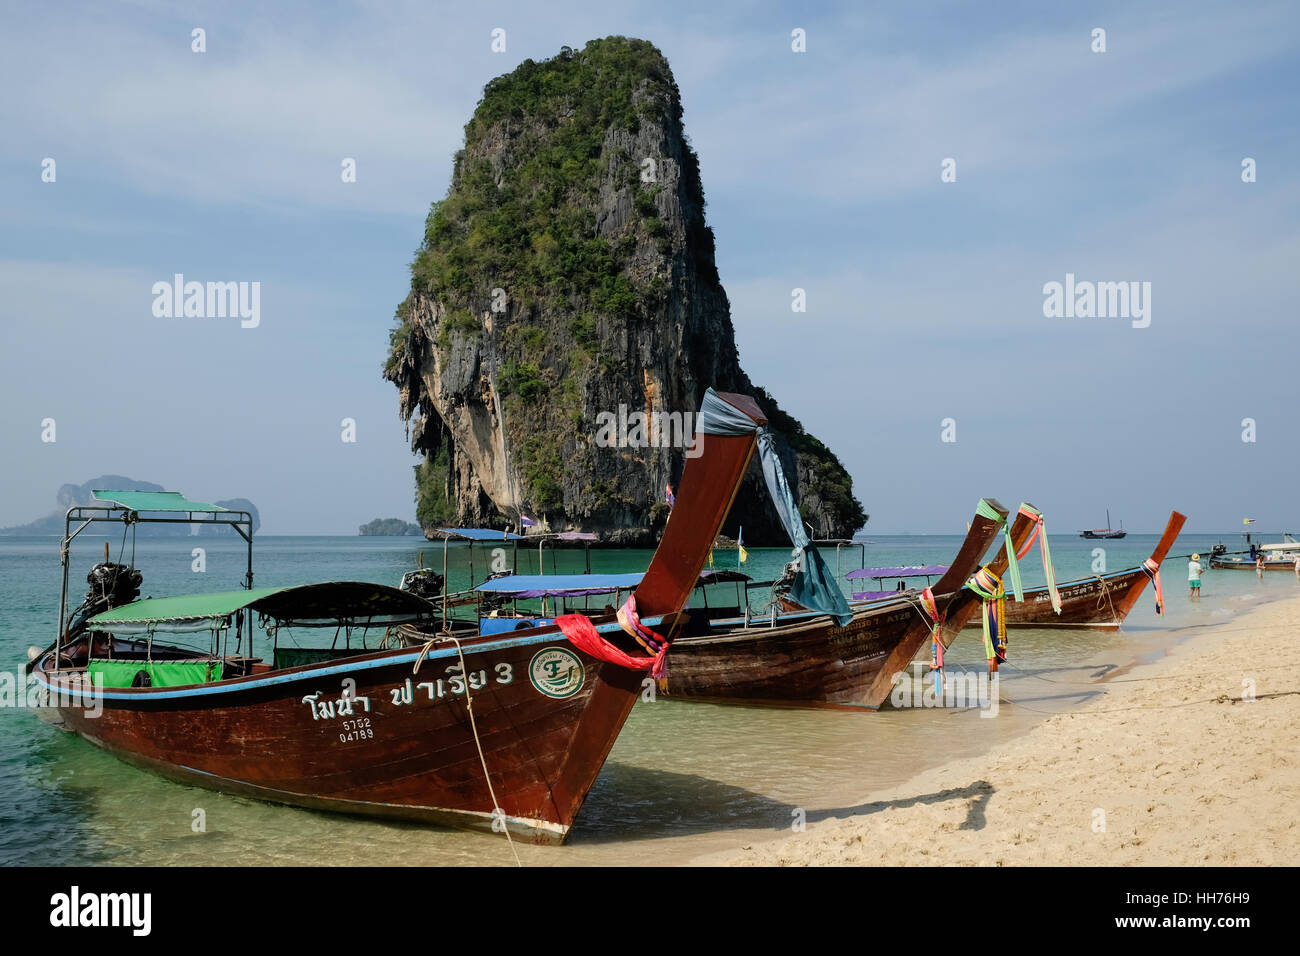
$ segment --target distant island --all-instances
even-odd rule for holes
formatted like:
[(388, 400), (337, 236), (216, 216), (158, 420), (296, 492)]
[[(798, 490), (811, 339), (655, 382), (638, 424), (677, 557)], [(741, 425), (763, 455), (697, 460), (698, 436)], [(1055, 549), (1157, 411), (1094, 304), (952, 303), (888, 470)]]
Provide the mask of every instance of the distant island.
[[(157, 492), (172, 490), (158, 484), (110, 474), (96, 477), (79, 485), (69, 483), (61, 486), (56, 493), (57, 510), (28, 524), (0, 529), (0, 536), (39, 535), (60, 535), (64, 533), (65, 514), (70, 507), (100, 504), (93, 496), (93, 490)], [(139, 534), (149, 536), (189, 536), (193, 533), (203, 536), (224, 535), (235, 535), (236, 531), (225, 525), (176, 524), (136, 525)], [(260, 526), (260, 517), (256, 506), (244, 498), (217, 500), (211, 503), (230, 510), (248, 511), (252, 518), (252, 528), (255, 534)], [(98, 525), (98, 530), (102, 532), (108, 525)]]
[(394, 518), (377, 518), (359, 527), (359, 534), (363, 536), (394, 536), (423, 535), (423, 531), (419, 525)]

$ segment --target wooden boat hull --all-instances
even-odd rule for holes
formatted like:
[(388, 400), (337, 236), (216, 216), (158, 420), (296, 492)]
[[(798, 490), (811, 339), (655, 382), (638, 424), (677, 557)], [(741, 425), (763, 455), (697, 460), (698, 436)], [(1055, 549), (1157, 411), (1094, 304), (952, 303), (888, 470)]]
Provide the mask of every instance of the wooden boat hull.
[[(1210, 568), (1221, 570), (1256, 571), (1256, 565), (1254, 561), (1250, 560), (1235, 561), (1231, 559), (1219, 558), (1210, 558)], [(1265, 561), (1264, 570), (1274, 572), (1289, 572), (1294, 573), (1294, 559), (1283, 561)]]
[[(469, 687), (482, 760), (470, 724), (456, 647), (440, 643), (412, 674), (420, 650), (406, 649), (170, 691), (147, 688), (104, 689), (101, 713), (96, 716), (70, 693), (74, 685), (37, 667), (35, 676), (52, 694), (65, 727), (122, 759), (183, 783), (301, 807), (435, 823), (474, 829), (492, 829), (496, 806), (513, 833), (535, 843), (562, 842), (636, 699), (644, 676), (591, 658), (554, 632), (532, 631), (464, 648), (465, 664), (475, 685)], [(582, 668), (562, 686), (547, 682), (547, 659)], [(355, 682), (351, 706), (339, 706), (346, 679)], [(483, 760), (492, 778), (493, 800), (484, 775)]]
[[(724, 703), (876, 711), (887, 699), (897, 678), (931, 636), (931, 623), (913, 596), (854, 606), (851, 623), (841, 628), (828, 616), (803, 611), (781, 614), (774, 624), (763, 620), (702, 636), (686, 636), (676, 640), (669, 658), (666, 696)], [(979, 605), (960, 600), (962, 586), (976, 569), (1002, 524), (977, 516), (959, 553), (934, 589), (937, 606), (948, 615), (944, 631), (959, 629)], [(1006, 508), (993, 503), (999, 514), (1006, 516)]]
[(795, 707), (865, 710), (876, 710), (884, 700), (870, 693), (894, 650), (921, 620), (921, 611), (910, 601), (890, 601), (885, 607), (855, 611), (852, 621), (842, 628), (827, 616), (812, 614), (784, 615), (774, 627), (761, 622), (720, 635), (678, 638), (669, 657), (666, 696), (716, 702)]
[[(1108, 574), (1074, 580), (1058, 584), (1061, 601), (1061, 614), (1054, 613), (1047, 587), (1024, 589), (1024, 601), (1014, 601), (1009, 594), (1006, 606), (1007, 627), (1027, 627), (1042, 628), (1087, 626), (1106, 631), (1115, 631), (1119, 627), (1137, 602), (1150, 580), (1142, 569), (1135, 567)], [(1162, 564), (1186, 521), (1186, 516), (1174, 511), (1170, 516), (1165, 530), (1151, 556), (1158, 566)], [(981, 621), (976, 617), (967, 627), (981, 627)]]
[[(1061, 614), (1055, 615), (1047, 588), (1026, 589), (1024, 602), (1008, 600), (1006, 607), (1007, 627), (1041, 627), (1045, 628), (1086, 625), (1109, 630), (1117, 629), (1149, 581), (1145, 573), (1136, 567), (1119, 572), (1058, 584), (1061, 601)], [(977, 619), (974, 625), (981, 626)]]

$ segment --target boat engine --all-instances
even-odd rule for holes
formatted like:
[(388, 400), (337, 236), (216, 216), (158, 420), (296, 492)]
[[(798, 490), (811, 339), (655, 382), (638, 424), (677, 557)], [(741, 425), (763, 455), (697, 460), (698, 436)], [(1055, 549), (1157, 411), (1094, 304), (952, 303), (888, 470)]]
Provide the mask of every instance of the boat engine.
[(443, 594), (444, 579), (441, 574), (427, 568), (422, 569), (404, 574), (399, 587), (431, 602)]
[[(481, 594), (479, 603), (480, 613), (487, 614), (501, 610), (511, 601), (511, 596), (503, 593), (497, 594), (488, 592)], [(509, 569), (490, 573), (485, 581), (489, 581), (512, 576), (516, 573), (512, 570)]]
[(131, 603), (139, 598), (142, 575), (140, 571), (126, 565), (109, 562), (103, 562), (93, 566), (87, 576), (88, 588), (85, 600), (70, 616), (68, 630), (69, 636), (83, 630), (88, 619), (102, 612)]

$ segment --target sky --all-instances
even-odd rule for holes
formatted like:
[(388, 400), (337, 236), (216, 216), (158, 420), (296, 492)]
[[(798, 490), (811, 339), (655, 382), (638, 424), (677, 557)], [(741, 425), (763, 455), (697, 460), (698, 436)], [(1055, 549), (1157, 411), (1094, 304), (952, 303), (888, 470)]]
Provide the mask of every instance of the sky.
[[(52, 512), (58, 486), (110, 472), (155, 482), (201, 500), (246, 496), (259, 506), (265, 534), (348, 534), (373, 517), (414, 518), (412, 464), (395, 390), (379, 372), (429, 204), (446, 193), (453, 157), (485, 82), (519, 65), (612, 33), (649, 39), (666, 54), (682, 94), (685, 129), (697, 153), (743, 368), (842, 459), (875, 532), (961, 532), (981, 496), (1035, 503), (1055, 528), (1096, 527), (1110, 515), (1133, 531), (1160, 531), (1171, 507), (1189, 514), (1188, 531), (1300, 530), (1295, 323), (1300, 291), (1300, 9), (1291, 3), (863, 4), (611, 3), (163, 3), (7, 4), (0, 57), (0, 527)], [(155, 316), (153, 285), (181, 273), (187, 280), (260, 282), (259, 320)], [(1075, 281), (1149, 283), (1149, 319), (1045, 316), (1045, 287)], [(356, 182), (342, 182), (343, 159), (356, 160)], [(806, 312), (792, 311), (793, 289), (805, 290)]]

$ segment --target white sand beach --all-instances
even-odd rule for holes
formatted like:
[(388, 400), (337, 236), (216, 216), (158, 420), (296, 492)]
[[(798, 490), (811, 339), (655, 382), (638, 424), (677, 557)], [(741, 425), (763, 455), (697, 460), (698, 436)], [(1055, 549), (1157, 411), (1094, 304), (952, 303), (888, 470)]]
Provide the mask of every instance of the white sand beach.
[(697, 864), (764, 865), (1292, 865), (1300, 854), (1300, 746), (1300, 598), (1269, 604), (1198, 633), (1155, 663), (1134, 668), (1104, 684), (1107, 693), (1077, 711), (1052, 716), (1026, 734), (976, 758), (958, 760), (920, 774), (903, 785), (871, 794), (862, 802), (869, 810), (853, 817), (810, 824), (805, 832), (732, 852), (696, 858)]

